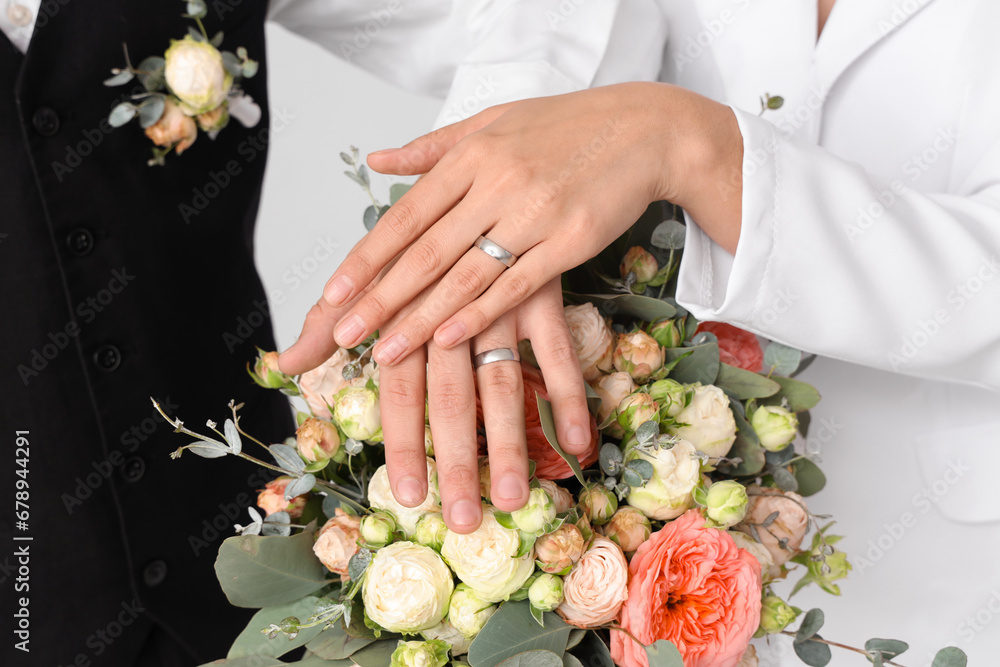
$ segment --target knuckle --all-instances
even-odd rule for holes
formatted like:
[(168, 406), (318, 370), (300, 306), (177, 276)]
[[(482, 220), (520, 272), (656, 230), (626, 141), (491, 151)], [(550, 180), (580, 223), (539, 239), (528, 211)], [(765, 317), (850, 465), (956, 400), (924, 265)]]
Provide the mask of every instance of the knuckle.
[(387, 441), (386, 445), (389, 451), (393, 466), (400, 472), (414, 472), (423, 474), (426, 469), (426, 456), (421, 442), (419, 448), (397, 442), (391, 445)]
[(451, 488), (464, 488), (474, 486), (478, 488), (479, 482), (479, 474), (478, 470), (464, 463), (451, 463), (446, 466), (442, 472), (445, 484)]
[(353, 262), (353, 270), (349, 269), (344, 273), (368, 276), (373, 276), (377, 273), (376, 264), (373, 259), (366, 251), (358, 249), (354, 251), (352, 256)]
[(550, 338), (546, 343), (547, 352), (552, 364), (559, 367), (574, 368), (578, 368), (578, 361), (574, 343), (562, 337)]
[(380, 290), (375, 289), (365, 297), (361, 306), (367, 316), (362, 316), (366, 322), (381, 321), (384, 317), (388, 310), (388, 306), (383, 295)]
[(502, 281), (501, 287), (505, 294), (513, 303), (517, 303), (523, 300), (530, 294), (531, 288), (530, 283), (526, 277), (516, 274), (508, 274)]
[(380, 390), (380, 396), (390, 407), (399, 409), (410, 408), (423, 404), (423, 393), (421, 383), (410, 377), (385, 377)]
[(483, 286), (483, 278), (480, 272), (472, 266), (466, 267), (456, 267), (453, 271), (453, 276), (450, 282), (454, 293), (459, 296), (465, 297), (476, 296), (481, 293)]
[(440, 254), (436, 245), (432, 240), (424, 239), (413, 245), (409, 251), (411, 264), (417, 273), (431, 274), (436, 273), (440, 263)]
[(435, 398), (433, 405), (436, 413), (443, 419), (447, 421), (453, 421), (470, 413), (473, 408), (473, 393), (466, 387), (465, 383), (461, 382), (456, 379), (441, 378), (435, 390)]
[(392, 206), (379, 223), (384, 223), (384, 228), (398, 238), (403, 239), (409, 239), (416, 229), (419, 222), (419, 209), (412, 196), (406, 199), (402, 199)]
[(490, 364), (482, 369), (484, 388), (490, 396), (502, 399), (520, 397), (523, 392), (520, 381), (511, 368), (496, 367), (491, 369), (491, 366), (499, 366), (499, 364)]

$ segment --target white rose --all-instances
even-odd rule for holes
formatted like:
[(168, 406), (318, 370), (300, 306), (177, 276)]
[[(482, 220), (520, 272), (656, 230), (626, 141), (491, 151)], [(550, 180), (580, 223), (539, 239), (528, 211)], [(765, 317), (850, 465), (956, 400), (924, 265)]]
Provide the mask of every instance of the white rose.
[(798, 420), (795, 414), (780, 406), (761, 406), (752, 414), (750, 422), (759, 439), (761, 445), (766, 451), (776, 452), (785, 449), (796, 438), (798, 426)]
[(388, 511), (395, 517), (398, 526), (407, 538), (411, 538), (414, 534), (418, 520), (426, 513), (432, 511), (440, 511), (440, 496), (437, 484), (436, 462), (432, 459), (427, 457), (428, 492), (423, 502), (416, 507), (412, 508), (404, 506), (398, 503), (392, 493), (387, 472), (386, 466), (382, 465), (373, 475), (369, 483), (368, 492), (369, 505), (373, 508)]
[(727, 454), (736, 438), (736, 426), (728, 398), (721, 389), (713, 385), (697, 386), (690, 403), (675, 416), (676, 421), (684, 426), (668, 427), (669, 433), (690, 442), (699, 450), (713, 458), (723, 457)]
[(612, 356), (614, 349), (614, 340), (611, 330), (597, 308), (591, 302), (575, 306), (567, 306), (563, 311), (574, 342), (579, 363), (585, 380), (593, 380), (612, 370)]
[(603, 424), (624, 399), (636, 391), (637, 387), (629, 374), (624, 372), (616, 372), (602, 376), (589, 384), (601, 399), (601, 403), (598, 409), (598, 418), (599, 424)]
[(170, 91), (182, 102), (185, 112), (192, 117), (218, 108), (226, 99), (233, 85), (233, 77), (225, 69), (221, 53), (209, 43), (195, 40), (190, 36), (186, 36), (181, 40), (173, 40), (170, 46), (165, 53), (165, 80)]
[(350, 384), (343, 378), (343, 367), (352, 361), (350, 351), (340, 347), (330, 358), (318, 367), (303, 374), (299, 381), (303, 397), (307, 402), (314, 416), (327, 419), (333, 417), (328, 406), (332, 406), (335, 395)]
[(492, 508), (484, 507), (482, 524), (470, 534), (459, 534), (448, 530), (441, 551), (442, 555), (461, 581), (467, 584), (486, 602), (499, 602), (520, 589), (534, 571), (533, 549), (520, 558), (515, 557), (519, 549), (520, 537), (518, 531), (505, 528), (494, 518)]
[(350, 386), (343, 389), (334, 397), (333, 412), (334, 419), (348, 437), (359, 441), (382, 442), (381, 418), (379, 397), (376, 391), (367, 388)]
[(478, 596), (472, 588), (463, 583), (457, 586), (449, 604), (448, 620), (457, 630), (470, 639), (478, 635), (489, 619), (497, 610), (497, 606), (489, 603)]
[(441, 623), (429, 629), (422, 631), (421, 634), (427, 640), (438, 639), (443, 640), (451, 646), (451, 653), (453, 657), (466, 654), (471, 646), (472, 640), (467, 638), (446, 620)]
[(568, 623), (581, 627), (591, 627), (607, 623), (616, 618), (623, 603), (627, 598), (628, 564), (620, 547), (605, 537), (599, 535), (594, 537), (590, 547), (563, 582), (563, 601), (556, 611)]
[(392, 544), (377, 551), (367, 571), (362, 591), (365, 610), (369, 618), (380, 626), (390, 631), (411, 634), (434, 627), (444, 619), (454, 587), (451, 571), (435, 551), (427, 547), (404, 541)]
[(634, 447), (625, 455), (625, 464), (638, 458), (647, 461), (653, 465), (654, 473), (651, 479), (642, 487), (633, 487), (627, 498), (628, 504), (637, 509), (650, 519), (659, 520), (669, 520), (678, 517), (691, 507), (693, 502), (692, 494), (694, 489), (700, 482), (700, 462), (696, 456), (696, 448), (689, 442), (680, 439), (671, 449), (661, 448), (652, 455)]

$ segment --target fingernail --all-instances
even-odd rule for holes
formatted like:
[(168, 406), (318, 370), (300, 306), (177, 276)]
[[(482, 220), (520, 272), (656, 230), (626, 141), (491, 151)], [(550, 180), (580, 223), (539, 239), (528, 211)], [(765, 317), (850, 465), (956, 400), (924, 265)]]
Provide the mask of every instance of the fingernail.
[(383, 149), (369, 153), (369, 156), (376, 156), (396, 151), (399, 149), (393, 148), (388, 149)]
[(334, 280), (325, 286), (324, 293), (324, 299), (331, 305), (336, 307), (342, 305), (349, 297), (353, 290), (353, 280), (347, 276), (339, 276)]
[(498, 498), (509, 500), (517, 500), (521, 498), (523, 493), (523, 487), (520, 478), (514, 474), (508, 474), (499, 481), (497, 489), (497, 494)]
[(456, 344), (461, 338), (465, 336), (467, 330), (464, 324), (460, 322), (455, 322), (443, 329), (436, 337), (439, 345), (446, 347)]
[(414, 477), (407, 477), (400, 480), (397, 484), (397, 489), (400, 503), (409, 506), (415, 506), (420, 504), (424, 499), (426, 494), (420, 481)]
[(576, 449), (580, 449), (586, 446), (589, 442), (589, 433), (582, 427), (578, 425), (573, 425), (567, 432), (568, 445)]
[(357, 343), (357, 339), (361, 337), (364, 332), (364, 323), (360, 316), (356, 315), (352, 315), (337, 326), (335, 337), (336, 342), (343, 347), (354, 347)]
[(470, 526), (474, 525), (479, 521), (478, 508), (471, 500), (465, 499), (461, 499), (453, 504), (450, 511), (452, 522), (457, 526)]
[(376, 345), (373, 355), (377, 363), (382, 364), (389, 365), (393, 363), (398, 359), (408, 350), (409, 344), (407, 339), (402, 334), (396, 334)]

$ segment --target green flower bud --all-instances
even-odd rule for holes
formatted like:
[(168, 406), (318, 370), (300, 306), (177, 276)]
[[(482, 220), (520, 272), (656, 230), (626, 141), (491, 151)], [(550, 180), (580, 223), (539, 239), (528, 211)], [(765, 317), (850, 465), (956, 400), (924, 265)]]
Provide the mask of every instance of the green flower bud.
[(759, 630), (763, 634), (775, 634), (782, 631), (795, 620), (800, 613), (800, 610), (787, 604), (784, 600), (775, 595), (765, 595), (762, 600)]
[(839, 586), (833, 583), (847, 576), (852, 567), (848, 560), (846, 553), (829, 546), (818, 545), (811, 550), (807, 567), (809, 572), (823, 590), (835, 595), (840, 595)]
[(580, 509), (593, 525), (602, 525), (608, 522), (618, 509), (618, 500), (615, 494), (601, 485), (587, 485), (581, 492), (579, 498)]
[(684, 339), (683, 326), (683, 322), (670, 319), (665, 319), (652, 324), (649, 329), (649, 334), (662, 346), (666, 348), (672, 348), (680, 346)]
[(749, 505), (749, 499), (745, 487), (738, 482), (731, 480), (724, 480), (715, 483), (708, 489), (705, 514), (717, 527), (726, 528), (735, 525), (745, 518)]
[(256, 383), (265, 388), (282, 388), (294, 386), (290, 378), (281, 371), (278, 366), (278, 361), (279, 353), (272, 351), (268, 352), (258, 349), (258, 357), (255, 363), (251, 376)]
[(563, 579), (557, 575), (545, 573), (539, 576), (530, 586), (528, 592), (528, 599), (533, 606), (544, 612), (552, 611), (563, 602)]
[(372, 547), (381, 547), (392, 542), (396, 528), (395, 518), (388, 512), (381, 510), (376, 510), (362, 518), (360, 526), (361, 537), (365, 543)]
[(659, 405), (648, 393), (637, 392), (628, 396), (622, 400), (617, 409), (618, 414), (617, 421), (627, 435), (632, 435), (644, 422), (657, 420)]
[(762, 447), (768, 451), (775, 452), (783, 450), (795, 439), (798, 427), (798, 420), (795, 414), (780, 406), (761, 406), (753, 414), (751, 418), (751, 425), (758, 436)]
[(448, 652), (450, 647), (445, 641), (437, 639), (423, 641), (400, 641), (396, 649), (392, 654), (390, 660), (390, 667), (444, 667), (448, 662)]
[(379, 399), (377, 392), (364, 387), (347, 387), (338, 392), (334, 398), (334, 418), (345, 434), (350, 438), (372, 442), (382, 442), (382, 435)]
[(463, 582), (457, 586), (450, 601), (448, 615), (448, 620), (464, 637), (471, 638), (477, 636), (491, 616), (496, 612), (497, 606), (484, 600), (476, 594), (474, 590)]
[(547, 525), (551, 524), (555, 519), (557, 514), (555, 505), (551, 497), (545, 489), (539, 487), (530, 490), (528, 502), (520, 509), (511, 513), (512, 518), (519, 529), (527, 533), (541, 534)]
[(430, 547), (436, 551), (440, 551), (448, 530), (442, 514), (439, 512), (429, 512), (420, 517), (416, 523), (413, 539), (419, 544)]
[(627, 277), (629, 273), (634, 273), (637, 283), (643, 284), (652, 281), (658, 272), (659, 268), (656, 258), (647, 250), (639, 246), (632, 246), (626, 253), (620, 265), (620, 274), (623, 279)]
[(669, 417), (674, 417), (686, 407), (688, 388), (684, 385), (672, 379), (663, 379), (650, 384), (648, 391), (649, 395), (659, 404), (663, 414)]

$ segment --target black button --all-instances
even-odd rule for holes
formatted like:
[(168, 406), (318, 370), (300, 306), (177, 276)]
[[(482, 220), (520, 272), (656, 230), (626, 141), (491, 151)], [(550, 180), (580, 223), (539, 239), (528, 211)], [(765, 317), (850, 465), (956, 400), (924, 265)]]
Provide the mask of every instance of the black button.
[(120, 470), (123, 477), (127, 482), (132, 483), (138, 482), (144, 476), (145, 464), (143, 459), (137, 456), (131, 456), (123, 464)]
[(66, 238), (66, 243), (68, 248), (72, 254), (82, 257), (90, 253), (94, 246), (94, 241), (92, 233), (87, 228), (77, 228), (70, 232)]
[(167, 564), (162, 560), (154, 560), (147, 564), (143, 571), (143, 580), (146, 586), (153, 587), (160, 585), (165, 579), (167, 575)]
[(42, 107), (37, 109), (32, 118), (33, 124), (37, 132), (43, 136), (50, 137), (54, 135), (58, 132), (60, 124), (58, 115), (52, 108), (46, 107)]
[(116, 370), (120, 365), (122, 357), (121, 353), (118, 348), (113, 345), (106, 345), (99, 348), (93, 355), (94, 362), (98, 369), (105, 372), (110, 372)]

